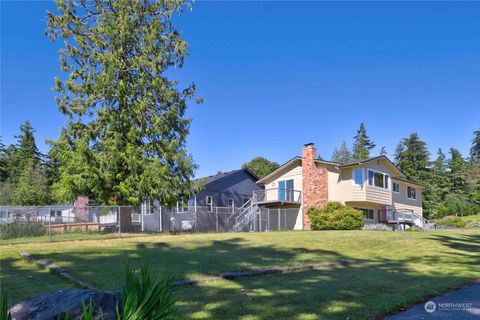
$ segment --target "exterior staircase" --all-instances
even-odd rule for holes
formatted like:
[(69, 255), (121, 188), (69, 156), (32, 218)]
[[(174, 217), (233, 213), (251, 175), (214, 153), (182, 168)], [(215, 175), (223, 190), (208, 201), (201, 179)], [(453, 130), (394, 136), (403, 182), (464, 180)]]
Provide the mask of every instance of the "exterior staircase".
[(255, 195), (247, 201), (240, 209), (240, 212), (236, 218), (232, 228), (234, 232), (249, 231), (253, 231), (253, 223), (256, 213), (260, 210), (255, 200)]

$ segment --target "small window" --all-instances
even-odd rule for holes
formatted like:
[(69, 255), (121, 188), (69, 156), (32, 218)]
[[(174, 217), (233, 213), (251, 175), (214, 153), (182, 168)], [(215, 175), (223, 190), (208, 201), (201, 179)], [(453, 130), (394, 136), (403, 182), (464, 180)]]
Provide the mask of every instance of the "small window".
[(362, 168), (358, 168), (354, 170), (354, 184), (357, 185), (363, 185), (364, 181), (363, 174), (363, 170)]
[(213, 212), (213, 197), (211, 196), (206, 196), (206, 206), (207, 206), (209, 211), (212, 212)]
[(400, 185), (397, 183), (393, 182), (392, 186), (393, 192), (398, 193), (400, 193)]
[(183, 213), (188, 212), (188, 202), (187, 202), (182, 199), (178, 202), (177, 203), (177, 212), (179, 213)]
[(416, 189), (409, 186), (407, 188), (407, 198), (409, 199), (416, 200), (417, 198), (416, 193)]
[(234, 199), (232, 198), (228, 198), (228, 208), (233, 211), (234, 209)]

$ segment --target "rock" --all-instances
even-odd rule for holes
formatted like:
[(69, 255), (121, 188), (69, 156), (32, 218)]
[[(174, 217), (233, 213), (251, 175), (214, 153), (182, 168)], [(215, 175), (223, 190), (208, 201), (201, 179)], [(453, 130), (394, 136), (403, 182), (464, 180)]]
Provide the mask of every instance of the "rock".
[[(29, 300), (23, 301), (15, 305), (10, 308), (12, 319), (19, 320), (29, 319), (36, 320), (48, 320), (63, 319), (66, 312), (71, 320), (81, 319), (83, 305), (83, 301), (87, 307), (91, 298), (94, 308), (95, 319), (100, 319), (100, 315), (104, 315), (102, 319), (109, 320), (116, 320), (116, 311), (117, 301), (120, 301), (120, 294), (117, 292), (106, 292), (90, 290), (76, 289), (62, 289), (50, 292)], [(121, 302), (119, 302), (119, 308), (121, 308)]]

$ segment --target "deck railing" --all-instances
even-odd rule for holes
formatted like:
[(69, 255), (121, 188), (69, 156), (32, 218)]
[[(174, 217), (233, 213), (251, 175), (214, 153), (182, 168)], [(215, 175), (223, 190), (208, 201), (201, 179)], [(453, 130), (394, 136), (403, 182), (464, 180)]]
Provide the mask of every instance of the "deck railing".
[(271, 189), (259, 190), (253, 192), (253, 201), (256, 203), (279, 202), (301, 204), (301, 191), (297, 190), (290, 189), (274, 188), (269, 188)]

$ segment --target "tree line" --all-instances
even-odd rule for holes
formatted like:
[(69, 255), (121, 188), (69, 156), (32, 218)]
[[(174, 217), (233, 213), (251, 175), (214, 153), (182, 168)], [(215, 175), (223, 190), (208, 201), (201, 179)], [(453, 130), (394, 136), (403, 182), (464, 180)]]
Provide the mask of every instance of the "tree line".
[[(472, 215), (480, 212), (480, 130), (474, 131), (469, 155), (465, 158), (458, 149), (451, 147), (447, 154), (440, 148), (434, 158), (432, 158), (425, 141), (421, 140), (416, 132), (411, 133), (408, 137), (403, 138), (397, 145), (392, 159), (396, 165), (405, 175), (407, 179), (417, 183), (426, 185), (430, 188), (423, 193), (423, 203), (424, 215), (428, 218), (439, 218), (449, 215)], [(361, 123), (354, 140), (351, 150), (344, 139), (339, 148), (334, 149), (331, 160), (336, 162), (343, 163), (353, 160), (367, 159), (376, 145), (368, 136), (365, 125)], [(381, 147), (379, 154), (387, 154), (385, 147)]]

